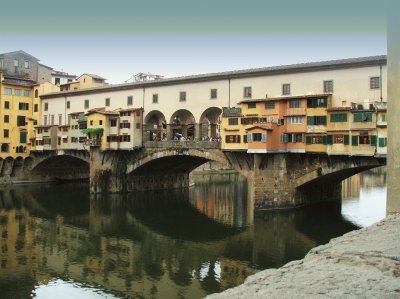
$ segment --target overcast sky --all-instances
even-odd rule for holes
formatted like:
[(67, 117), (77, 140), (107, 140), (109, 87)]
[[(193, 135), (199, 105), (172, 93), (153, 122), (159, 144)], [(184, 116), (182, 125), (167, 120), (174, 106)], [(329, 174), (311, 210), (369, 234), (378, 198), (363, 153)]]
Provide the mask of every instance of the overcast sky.
[(95, 1), (72, 0), (60, 3), (41, 0), (18, 4), (20, 13), (14, 14), (16, 2), (2, 3), (0, 14), (0, 53), (18, 50), (23, 50), (40, 59), (41, 63), (77, 75), (87, 72), (97, 74), (107, 78), (110, 83), (122, 83), (137, 72), (149, 72), (167, 77), (296, 63), (386, 54), (386, 26), (385, 9), (379, 2), (352, 0), (331, 2), (311, 0), (295, 1), (291, 0), (269, 1), (254, 0), (240, 1), (211, 0), (193, 1), (188, 0), (140, 1), (131, 0)]

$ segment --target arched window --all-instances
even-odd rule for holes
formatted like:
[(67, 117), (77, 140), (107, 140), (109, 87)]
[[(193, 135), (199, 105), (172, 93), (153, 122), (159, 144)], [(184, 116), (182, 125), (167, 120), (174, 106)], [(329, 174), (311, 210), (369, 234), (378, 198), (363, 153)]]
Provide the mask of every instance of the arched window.
[(35, 98), (38, 98), (38, 90), (36, 88), (35, 93)]

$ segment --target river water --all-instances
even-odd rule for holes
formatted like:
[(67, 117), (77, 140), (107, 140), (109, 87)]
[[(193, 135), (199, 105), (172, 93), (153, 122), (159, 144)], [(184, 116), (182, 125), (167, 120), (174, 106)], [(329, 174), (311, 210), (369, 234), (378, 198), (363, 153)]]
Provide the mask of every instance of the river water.
[(385, 217), (386, 172), (383, 167), (350, 178), (343, 183), (342, 204), (321, 205), (288, 211), (258, 213), (253, 215), (246, 181), (236, 174), (193, 175), (195, 185), (187, 191), (149, 192), (126, 196), (114, 195), (104, 198), (89, 198), (87, 185), (83, 184), (17, 186), (0, 189), (0, 298), (201, 298), (211, 293), (218, 292), (242, 283), (246, 277), (262, 269), (281, 266), (289, 261), (302, 258), (312, 248), (346, 232), (374, 223)]

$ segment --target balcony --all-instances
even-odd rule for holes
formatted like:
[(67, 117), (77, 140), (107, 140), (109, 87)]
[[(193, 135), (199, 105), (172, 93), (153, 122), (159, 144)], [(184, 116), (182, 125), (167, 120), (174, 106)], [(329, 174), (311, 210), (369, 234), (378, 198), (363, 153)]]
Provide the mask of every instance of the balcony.
[(285, 117), (286, 116), (299, 116), (306, 115), (306, 109), (304, 108), (288, 108), (286, 111)]

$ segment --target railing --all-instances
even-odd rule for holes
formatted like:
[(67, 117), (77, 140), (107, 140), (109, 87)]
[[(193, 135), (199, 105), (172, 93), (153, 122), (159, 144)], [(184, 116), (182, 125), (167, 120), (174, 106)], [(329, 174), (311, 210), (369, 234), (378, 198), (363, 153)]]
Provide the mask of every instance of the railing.
[(144, 146), (148, 148), (187, 148), (206, 149), (219, 149), (221, 148), (221, 144), (220, 142), (208, 141), (146, 141), (145, 143), (144, 141)]

